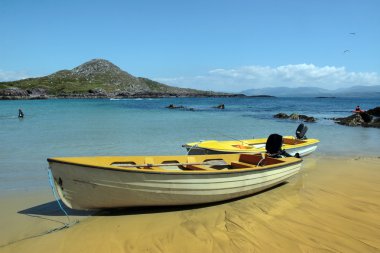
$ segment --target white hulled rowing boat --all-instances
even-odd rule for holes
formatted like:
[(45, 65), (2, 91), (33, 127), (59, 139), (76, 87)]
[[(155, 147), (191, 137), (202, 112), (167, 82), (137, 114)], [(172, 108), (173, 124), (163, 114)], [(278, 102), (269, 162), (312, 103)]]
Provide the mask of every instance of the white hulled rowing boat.
[(221, 155), (169, 156), (137, 156), (49, 158), (48, 160), (58, 194), (64, 203), (70, 208), (87, 210), (92, 209), (117, 208), (139, 206), (157, 206), (188, 205), (217, 202), (248, 195), (264, 190), (287, 180), (300, 170), (302, 160), (294, 157), (280, 158), (271, 158), (261, 154), (227, 154)]

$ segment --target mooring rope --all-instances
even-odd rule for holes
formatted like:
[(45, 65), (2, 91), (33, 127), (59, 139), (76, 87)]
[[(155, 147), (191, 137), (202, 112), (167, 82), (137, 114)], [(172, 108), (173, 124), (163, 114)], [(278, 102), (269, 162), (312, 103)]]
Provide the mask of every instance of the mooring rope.
[(199, 142), (192, 146), (190, 148), (187, 153), (188, 156), (190, 152), (194, 147), (198, 147), (203, 141), (204, 140), (200, 140)]
[(66, 215), (68, 222), (67, 224), (64, 224), (69, 226), (71, 222), (68, 214), (61, 204), (59, 200), (59, 196), (58, 198), (57, 193), (54, 183), (54, 181), (51, 170), (50, 168), (47, 168), (48, 174), (49, 183), (53, 193), (55, 199), (58, 204), (58, 205), (65, 215)]

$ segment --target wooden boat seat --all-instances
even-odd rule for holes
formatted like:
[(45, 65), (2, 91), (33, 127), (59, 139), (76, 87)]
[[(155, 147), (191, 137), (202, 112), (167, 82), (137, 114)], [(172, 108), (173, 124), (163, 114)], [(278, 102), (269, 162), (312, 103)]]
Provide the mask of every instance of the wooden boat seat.
[(253, 155), (242, 154), (240, 157), (238, 162), (241, 163), (243, 163), (251, 165), (257, 165), (260, 161), (262, 158), (262, 156), (256, 156), (258, 155), (251, 156)]
[(257, 166), (255, 165), (246, 163), (238, 161), (235, 161), (231, 162), (231, 168), (234, 169), (248, 168), (252, 168)]
[(292, 145), (296, 145), (301, 144), (306, 142), (307, 141), (297, 139), (293, 139), (283, 138), (283, 144)]

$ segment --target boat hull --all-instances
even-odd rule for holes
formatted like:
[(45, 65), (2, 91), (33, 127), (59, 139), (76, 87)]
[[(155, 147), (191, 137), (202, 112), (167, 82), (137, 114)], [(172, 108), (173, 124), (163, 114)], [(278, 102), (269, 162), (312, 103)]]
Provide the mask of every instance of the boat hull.
[(262, 191), (287, 180), (298, 173), (301, 167), (301, 162), (281, 165), (267, 169), (220, 171), (216, 173), (210, 172), (194, 172), (188, 173), (147, 171), (143, 170), (113, 170), (75, 164), (71, 164), (49, 161), (57, 191), (63, 202), (70, 208), (82, 210), (144, 206), (158, 206), (191, 205), (216, 202), (237, 198)]

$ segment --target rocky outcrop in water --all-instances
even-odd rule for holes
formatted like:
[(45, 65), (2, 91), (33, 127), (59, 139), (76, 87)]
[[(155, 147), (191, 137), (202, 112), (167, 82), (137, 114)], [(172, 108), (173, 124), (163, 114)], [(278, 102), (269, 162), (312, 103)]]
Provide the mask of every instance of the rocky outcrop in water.
[(187, 107), (180, 105), (169, 104), (171, 105), (167, 106), (166, 107), (166, 108), (171, 109), (177, 109), (190, 111), (194, 111), (195, 109), (191, 107)]
[(274, 118), (284, 119), (299, 120), (306, 122), (316, 122), (316, 118), (310, 116), (299, 114), (293, 113), (289, 115), (288, 115), (285, 113), (279, 113), (275, 115), (274, 114)]
[(355, 126), (369, 127), (380, 128), (380, 118), (376, 115), (380, 115), (379, 112), (380, 107), (376, 107), (376, 108), (368, 110), (369, 111), (365, 112), (356, 113), (347, 117), (339, 118), (334, 118), (335, 123), (342, 125), (357, 127)]
[(179, 106), (172, 104), (171, 104), (165, 108), (172, 109), (181, 109), (185, 108), (185, 107), (181, 105)]
[(220, 104), (220, 105), (213, 107), (217, 109), (223, 109), (221, 110), (225, 109), (225, 105), (224, 104)]

